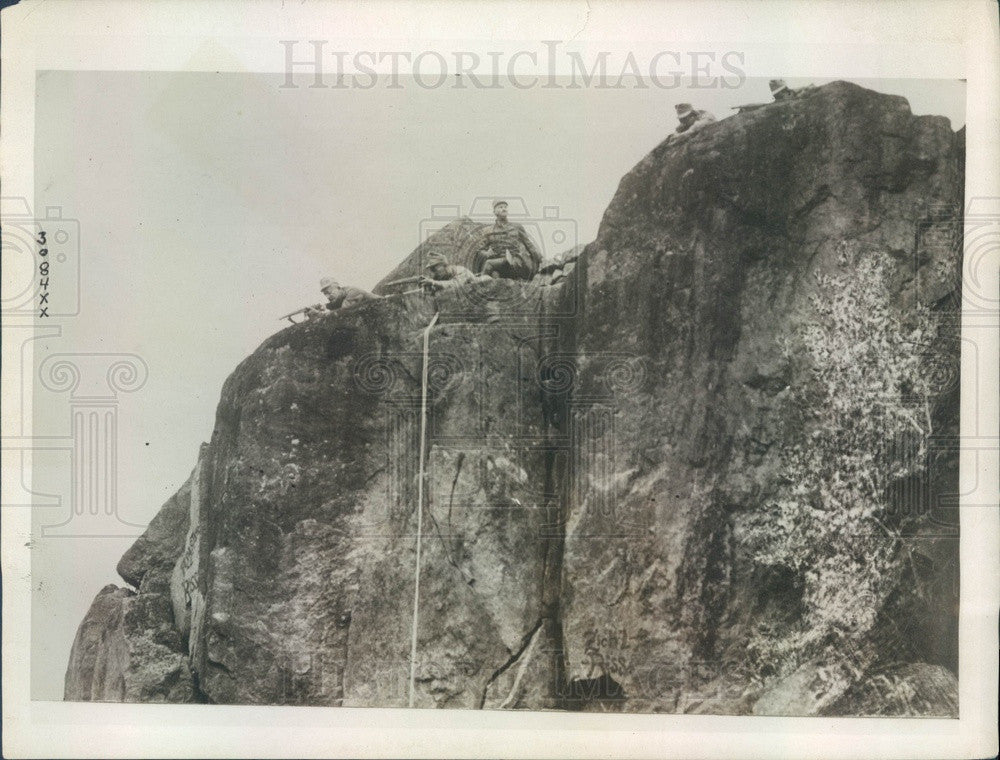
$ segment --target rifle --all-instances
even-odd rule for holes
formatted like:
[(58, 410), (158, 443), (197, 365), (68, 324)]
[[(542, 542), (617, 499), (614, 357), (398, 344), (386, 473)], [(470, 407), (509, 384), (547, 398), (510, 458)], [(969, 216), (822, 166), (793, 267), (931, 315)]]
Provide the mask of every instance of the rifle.
[(732, 105), (731, 110), (738, 110), (739, 114), (745, 111), (751, 111), (771, 104), (769, 103), (753, 103), (749, 104), (733, 106)]
[(292, 317), (309, 311), (313, 309), (322, 309), (323, 305), (321, 304), (317, 304), (313, 306), (308, 306), (279, 317), (279, 321), (286, 318), (291, 324), (299, 324), (292, 319)]
[(403, 278), (391, 281), (382, 285), (383, 289), (415, 283), (419, 283), (422, 287), (431, 280), (429, 278), (423, 275), (414, 276)]

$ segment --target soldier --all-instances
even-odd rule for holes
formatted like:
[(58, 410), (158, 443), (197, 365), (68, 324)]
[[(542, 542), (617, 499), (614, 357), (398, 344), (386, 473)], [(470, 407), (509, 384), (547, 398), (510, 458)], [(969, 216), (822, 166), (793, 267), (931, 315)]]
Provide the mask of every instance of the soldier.
[(782, 79), (769, 80), (769, 86), (773, 100), (778, 101), (792, 99), (795, 95), (794, 91), (790, 89)]
[(361, 289), (350, 286), (341, 286), (337, 281), (330, 277), (325, 277), (320, 281), (321, 291), (327, 298), (327, 304), (319, 304), (310, 308), (306, 315), (310, 318), (314, 318), (323, 314), (325, 310), (332, 311), (351, 308), (379, 297)]
[(682, 134), (692, 134), (706, 125), (716, 121), (715, 116), (705, 110), (696, 110), (688, 103), (675, 104), (675, 108), (679, 124), (671, 137), (674, 138)]
[(777, 79), (775, 80), (770, 80), (769, 85), (771, 92), (775, 102), (800, 98), (810, 94), (817, 88), (813, 85), (809, 85), (803, 88), (797, 89), (790, 89), (783, 80)]
[(446, 257), (441, 252), (431, 252), (428, 256), (425, 268), (430, 274), (430, 279), (426, 281), (426, 285), (435, 290), (458, 286), (481, 279), (464, 266), (449, 264)]
[(507, 221), (508, 203), (498, 199), (493, 205), (496, 221), (493, 227), (488, 231), (486, 247), (477, 253), (475, 267), (482, 274), (495, 278), (499, 277), (512, 279), (529, 280), (535, 275), (542, 260), (541, 254), (522, 225)]
[[(775, 103), (799, 98), (810, 94), (817, 88), (812, 85), (799, 89), (792, 89), (788, 87), (784, 80), (780, 79), (769, 80), (769, 86), (773, 100)], [(753, 111), (772, 104), (768, 103), (752, 103), (743, 105), (733, 106), (732, 108), (740, 113)]]
[[(775, 103), (794, 99), (815, 89), (812, 85), (801, 90), (794, 90), (788, 87), (784, 80), (780, 79), (774, 79), (769, 81), (769, 87), (772, 96)], [(771, 103), (752, 103), (731, 107), (740, 113), (753, 111), (765, 107)]]

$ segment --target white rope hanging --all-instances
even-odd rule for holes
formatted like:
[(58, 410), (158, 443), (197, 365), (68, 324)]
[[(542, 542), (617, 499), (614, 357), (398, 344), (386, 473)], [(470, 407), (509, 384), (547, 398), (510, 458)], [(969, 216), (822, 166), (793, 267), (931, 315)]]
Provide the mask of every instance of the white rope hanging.
[(428, 371), (429, 335), (440, 314), (436, 313), (425, 328), (423, 336), (423, 357), (421, 399), (420, 444), (419, 451), (416, 553), (411, 640), (408, 706), (412, 708), (415, 703), (415, 688), (417, 645), (417, 636), (419, 616), (419, 593), (421, 562), (423, 495), (424, 485), (424, 467), (426, 448), (426, 419)]

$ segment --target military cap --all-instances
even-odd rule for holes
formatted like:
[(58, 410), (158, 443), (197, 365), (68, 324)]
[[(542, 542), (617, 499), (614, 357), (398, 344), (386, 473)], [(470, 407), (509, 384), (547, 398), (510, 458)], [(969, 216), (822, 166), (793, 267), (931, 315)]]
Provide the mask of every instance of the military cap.
[(769, 86), (772, 96), (775, 96), (789, 89), (784, 80), (780, 79), (769, 80)]
[(325, 290), (328, 288), (340, 288), (339, 283), (331, 277), (323, 277), (320, 282), (320, 287), (321, 291)]
[(441, 264), (448, 264), (447, 258), (441, 251), (431, 251), (426, 255), (425, 264), (425, 269), (430, 269), (436, 265)]
[(681, 103), (675, 105), (675, 109), (677, 113), (677, 118), (682, 119), (694, 113), (692, 105), (688, 103)]
[(496, 200), (495, 200), (492, 207), (495, 212), (496, 209), (499, 204), (509, 205), (507, 201), (503, 199), (498, 199)]

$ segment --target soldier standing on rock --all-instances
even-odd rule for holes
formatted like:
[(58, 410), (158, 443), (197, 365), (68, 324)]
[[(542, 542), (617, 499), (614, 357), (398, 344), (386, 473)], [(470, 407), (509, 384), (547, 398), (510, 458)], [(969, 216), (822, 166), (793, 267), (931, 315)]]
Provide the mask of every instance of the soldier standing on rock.
[(495, 278), (499, 277), (512, 279), (529, 280), (535, 275), (542, 260), (541, 254), (522, 225), (507, 221), (508, 203), (498, 199), (492, 206), (497, 220), (486, 236), (486, 247), (477, 253), (475, 267), (480, 273)]

